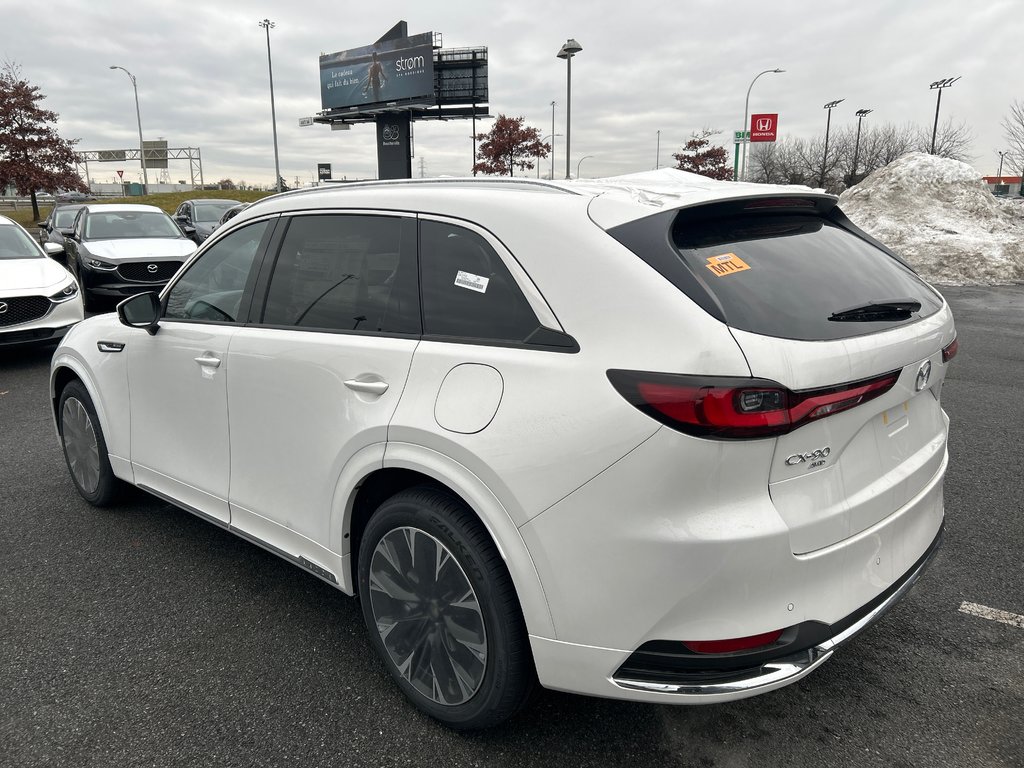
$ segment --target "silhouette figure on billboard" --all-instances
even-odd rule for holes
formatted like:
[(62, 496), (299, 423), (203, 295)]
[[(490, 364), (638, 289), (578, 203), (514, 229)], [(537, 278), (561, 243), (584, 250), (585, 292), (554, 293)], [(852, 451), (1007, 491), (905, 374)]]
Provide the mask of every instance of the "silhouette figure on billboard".
[(373, 102), (381, 101), (381, 89), (387, 81), (382, 63), (380, 61), (377, 52), (372, 52), (372, 61), (369, 66), (363, 89), (362, 94), (365, 97), (371, 88), (373, 92)]

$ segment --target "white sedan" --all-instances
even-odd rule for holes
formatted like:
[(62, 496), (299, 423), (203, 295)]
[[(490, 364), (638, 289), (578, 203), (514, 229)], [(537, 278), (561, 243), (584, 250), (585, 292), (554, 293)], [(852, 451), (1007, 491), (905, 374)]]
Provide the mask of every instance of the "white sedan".
[[(74, 278), (65, 268), (49, 257), (40, 245), (17, 223), (6, 217), (0, 215), (0, 345), (52, 341), (60, 340), (68, 329), (84, 317), (79, 288)], [(62, 252), (59, 246), (47, 244), (55, 253)]]

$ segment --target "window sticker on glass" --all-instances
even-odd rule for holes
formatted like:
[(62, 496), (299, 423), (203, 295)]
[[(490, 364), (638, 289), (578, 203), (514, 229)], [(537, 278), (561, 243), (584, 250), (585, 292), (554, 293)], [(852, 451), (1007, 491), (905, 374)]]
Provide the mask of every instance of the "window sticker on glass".
[(484, 277), (460, 270), (458, 270), (454, 285), (482, 293), (486, 293), (487, 288), (490, 278)]
[(735, 253), (727, 253), (720, 255), (707, 258), (707, 262), (706, 267), (719, 277), (750, 269), (750, 266), (741, 259)]

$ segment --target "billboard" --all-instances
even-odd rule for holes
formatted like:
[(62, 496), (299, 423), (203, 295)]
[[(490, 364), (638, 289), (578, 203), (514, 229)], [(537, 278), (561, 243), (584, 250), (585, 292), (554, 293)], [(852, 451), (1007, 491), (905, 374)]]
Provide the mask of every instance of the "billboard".
[(318, 180), (323, 181), (332, 179), (332, 167), (330, 163), (318, 163), (317, 170), (318, 168)]
[(774, 142), (777, 138), (777, 131), (778, 113), (751, 114), (750, 133), (750, 142)]
[(333, 110), (394, 102), (411, 103), (417, 101), (431, 104), (434, 99), (433, 32), (379, 42), (371, 45), (325, 55), (319, 57), (322, 109)]

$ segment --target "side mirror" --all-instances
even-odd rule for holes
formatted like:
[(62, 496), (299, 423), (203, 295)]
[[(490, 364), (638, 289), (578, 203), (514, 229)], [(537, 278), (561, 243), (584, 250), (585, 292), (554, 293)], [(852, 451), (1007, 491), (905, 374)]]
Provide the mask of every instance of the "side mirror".
[(48, 256), (55, 258), (62, 255), (65, 251), (63, 246), (59, 244), (50, 242), (43, 243), (43, 249)]
[(151, 335), (156, 335), (161, 305), (159, 295), (154, 292), (146, 292), (131, 297), (119, 303), (116, 309), (118, 317), (121, 323), (129, 327), (145, 329)]

